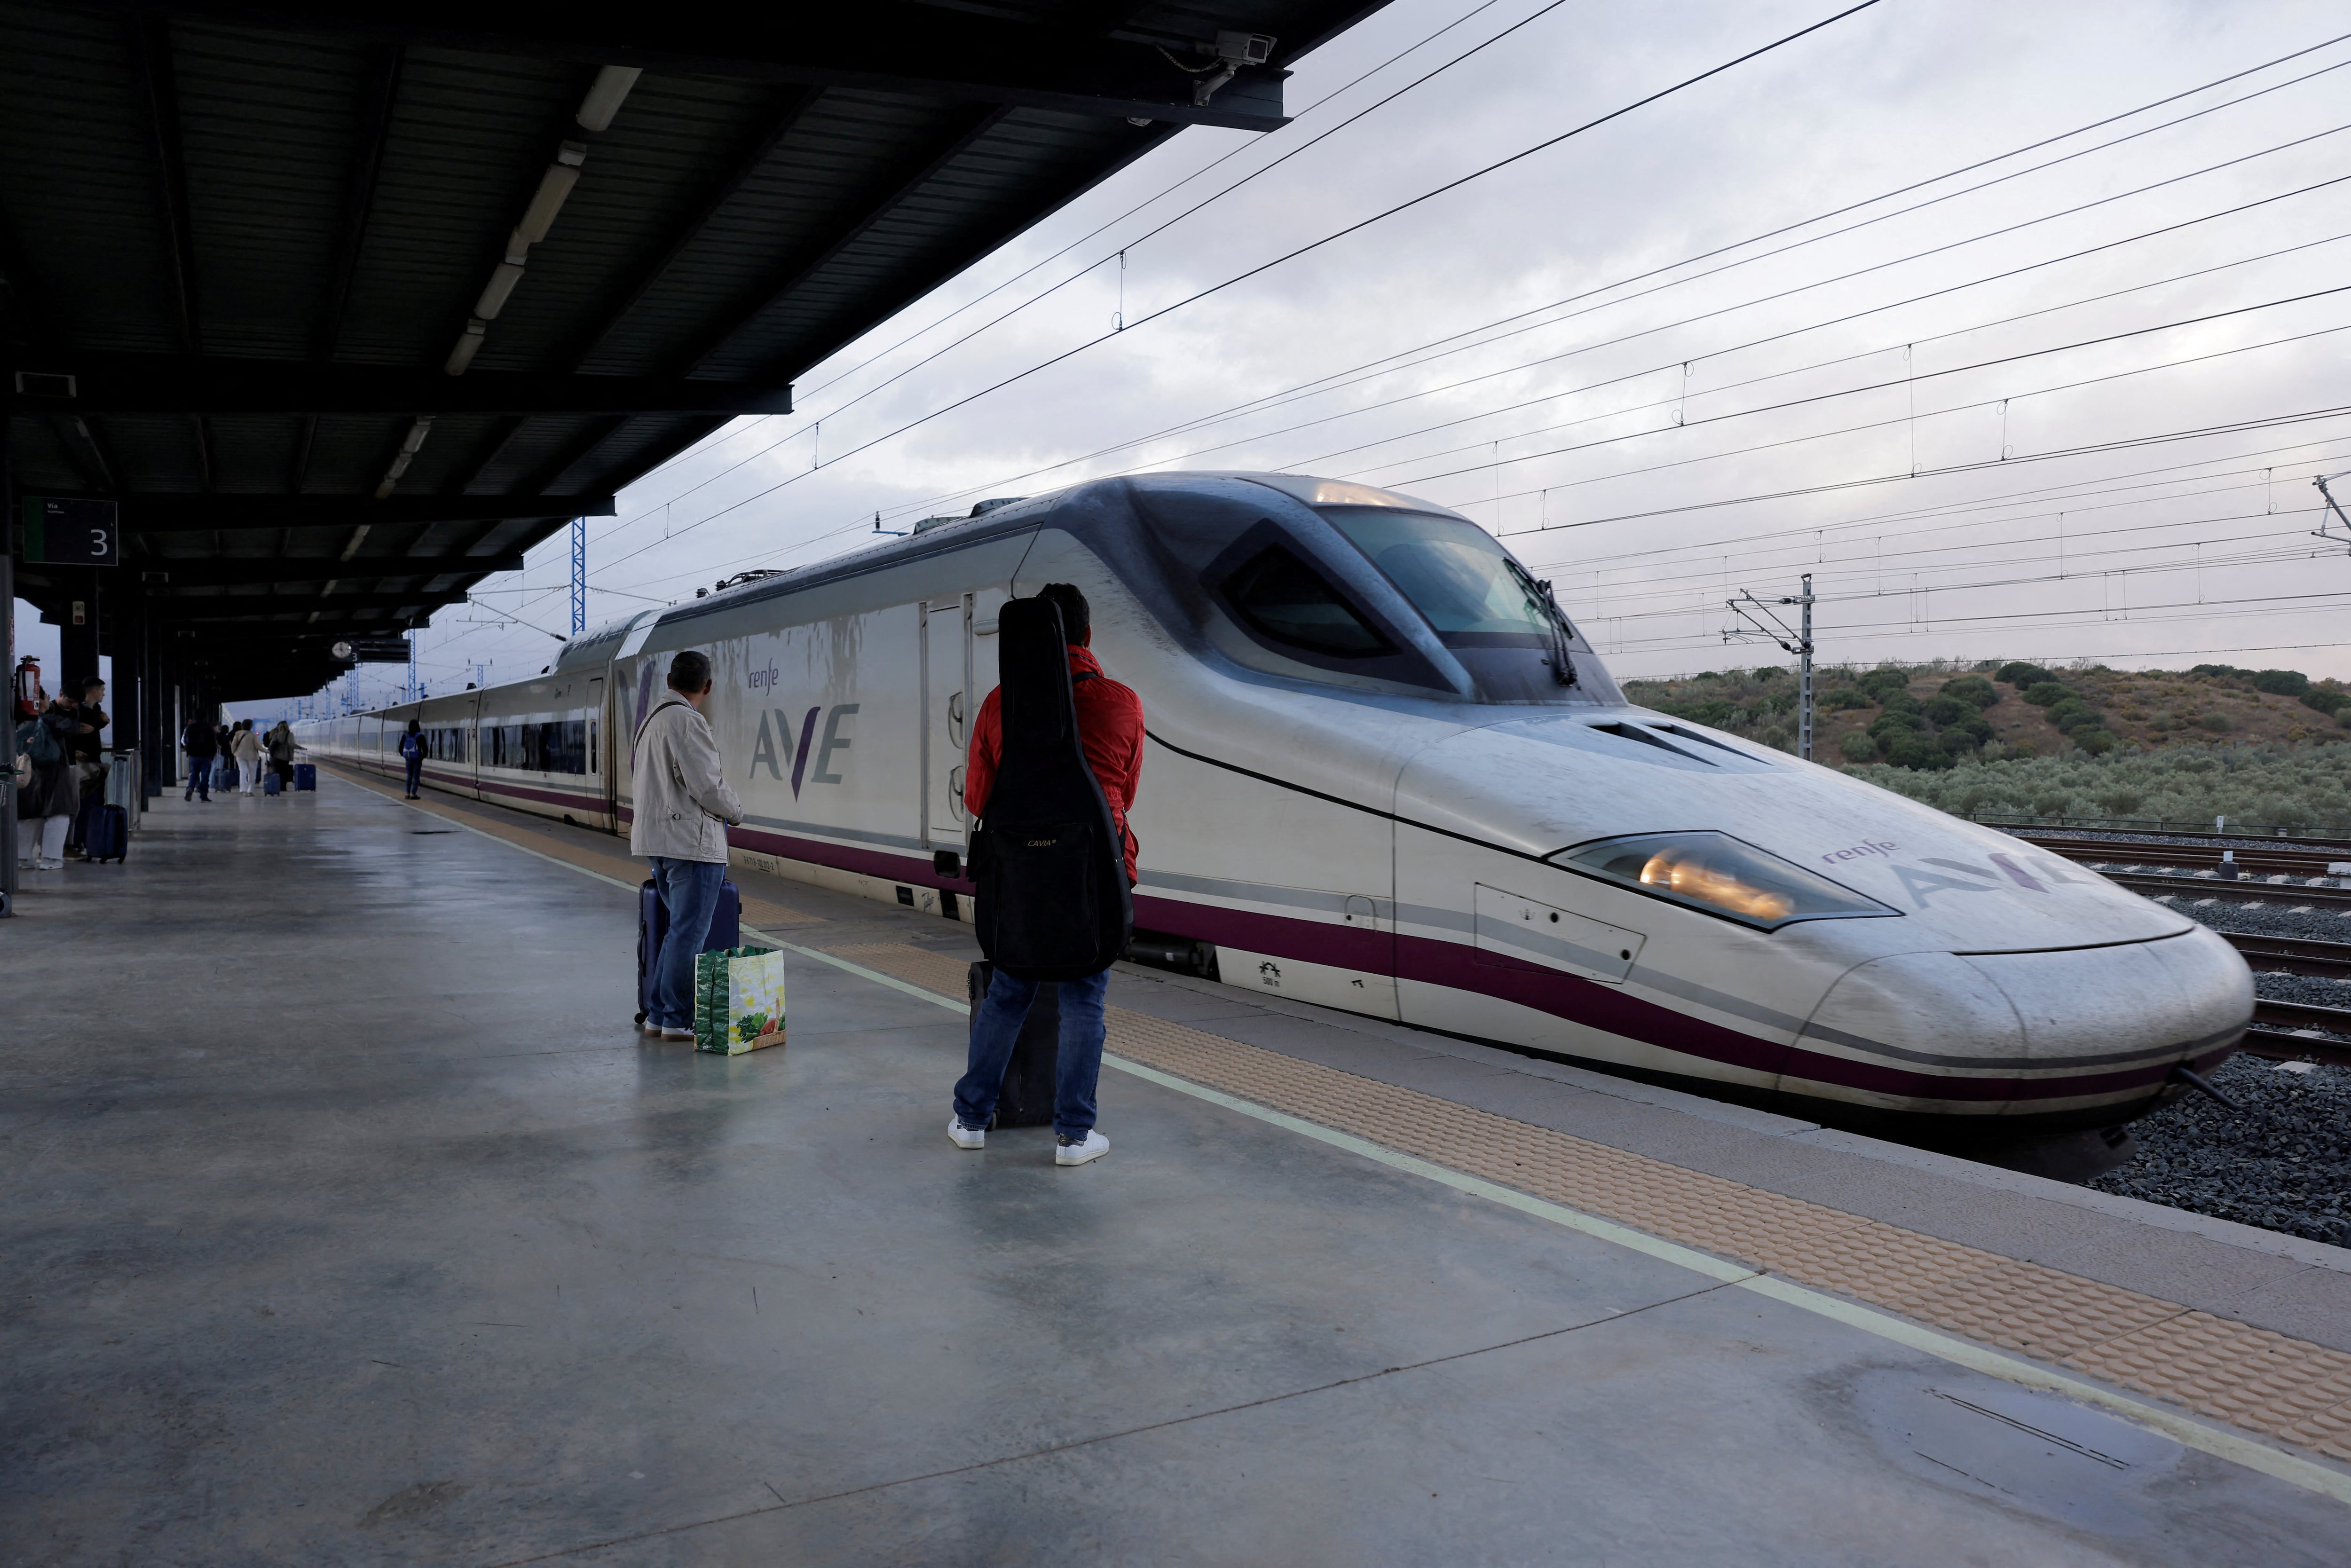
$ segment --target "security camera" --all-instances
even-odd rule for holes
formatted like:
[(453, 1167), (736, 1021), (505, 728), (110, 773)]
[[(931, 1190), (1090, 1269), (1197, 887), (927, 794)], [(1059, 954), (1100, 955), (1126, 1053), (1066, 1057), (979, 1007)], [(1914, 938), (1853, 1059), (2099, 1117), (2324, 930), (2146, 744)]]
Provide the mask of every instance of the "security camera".
[(1267, 64), (1276, 41), (1272, 37), (1236, 31), (1221, 30), (1217, 34), (1214, 48), (1218, 60), (1236, 66), (1258, 66)]

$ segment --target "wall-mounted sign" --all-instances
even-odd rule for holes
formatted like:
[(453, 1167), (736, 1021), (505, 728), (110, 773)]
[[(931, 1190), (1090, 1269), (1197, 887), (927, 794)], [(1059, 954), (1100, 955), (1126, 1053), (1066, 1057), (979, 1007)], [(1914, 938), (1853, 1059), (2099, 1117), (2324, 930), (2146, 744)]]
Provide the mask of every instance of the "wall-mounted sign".
[(362, 636), (350, 643), (351, 653), (347, 656), (340, 651), (345, 644), (338, 643), (335, 650), (337, 657), (349, 657), (359, 663), (383, 663), (406, 664), (410, 657), (409, 641), (405, 635), (378, 636)]
[(25, 561), (29, 564), (115, 566), (120, 564), (120, 531), (118, 506), (111, 500), (30, 497), (24, 497)]

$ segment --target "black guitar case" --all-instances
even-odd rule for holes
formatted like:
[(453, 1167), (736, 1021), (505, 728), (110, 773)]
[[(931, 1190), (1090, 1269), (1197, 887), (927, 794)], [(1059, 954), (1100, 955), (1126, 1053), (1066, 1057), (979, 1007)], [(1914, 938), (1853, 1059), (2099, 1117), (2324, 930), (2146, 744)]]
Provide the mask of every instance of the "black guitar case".
[(1040, 597), (1006, 602), (998, 617), (1001, 760), (972, 850), (977, 939), (988, 960), (1018, 978), (1042, 981), (1075, 980), (1099, 972), (1121, 956), (1132, 934), (1133, 911), (1120, 838), (1109, 803), (1084, 756), (1077, 727), (1066, 642), (1058, 606)]

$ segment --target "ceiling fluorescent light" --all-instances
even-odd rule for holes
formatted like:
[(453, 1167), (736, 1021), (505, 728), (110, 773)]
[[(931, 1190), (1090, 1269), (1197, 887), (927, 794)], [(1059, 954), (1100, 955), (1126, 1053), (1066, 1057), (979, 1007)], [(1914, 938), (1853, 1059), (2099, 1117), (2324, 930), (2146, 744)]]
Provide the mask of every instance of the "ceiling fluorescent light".
[(465, 374), (485, 340), (486, 323), (478, 317), (468, 320), (459, 339), (452, 350), (444, 367), (444, 372), (452, 377)]
[(578, 110), (577, 123), (590, 132), (601, 132), (607, 129), (642, 74), (641, 68), (607, 65), (601, 68)]
[(556, 161), (548, 167), (517, 231), (528, 244), (543, 243), (562, 206), (579, 179), (586, 151), (582, 143), (569, 141), (561, 143)]
[(483, 321), (496, 319), (522, 277), (525, 268), (520, 263), (509, 258), (498, 264), (494, 269), (476, 302), (473, 315)]

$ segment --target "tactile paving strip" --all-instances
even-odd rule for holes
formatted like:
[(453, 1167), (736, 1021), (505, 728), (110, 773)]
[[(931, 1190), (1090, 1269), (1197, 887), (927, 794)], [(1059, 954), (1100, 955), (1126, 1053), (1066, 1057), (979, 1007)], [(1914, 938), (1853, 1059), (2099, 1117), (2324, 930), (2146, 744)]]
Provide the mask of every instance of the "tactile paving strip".
[[(413, 804), (432, 815), (463, 824), (580, 868), (632, 883), (643, 881), (645, 870), (643, 861), (620, 851), (582, 844), (560, 832), (534, 830), (493, 813), (507, 810), (428, 795)], [(741, 920), (753, 927), (824, 924), (823, 917), (800, 912), (770, 900), (746, 896), (742, 901)], [(327, 763), (338, 778), (391, 799), (401, 798), (389, 783), (348, 767)]]
[[(1751, 1186), (1114, 1007), (1109, 1013), (1109, 1045), (1119, 1054), (1166, 1072), (1552, 1201), (1975, 1339), (2175, 1403), (2201, 1415), (2351, 1461), (2351, 1354), (2064, 1272)], [(836, 948), (839, 956), (954, 998), (964, 995), (966, 964), (948, 956), (895, 943)]]

